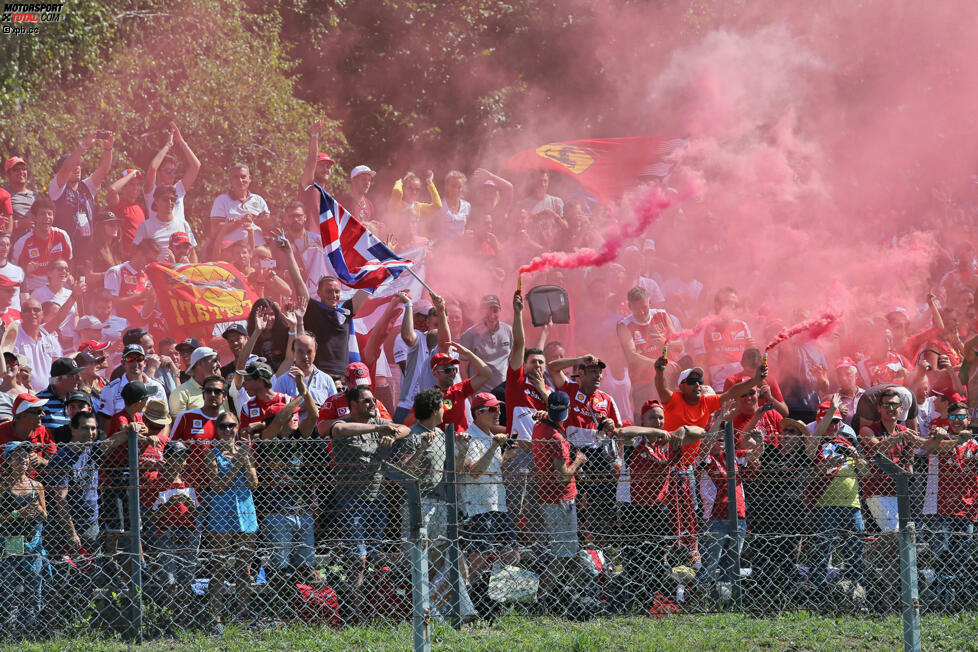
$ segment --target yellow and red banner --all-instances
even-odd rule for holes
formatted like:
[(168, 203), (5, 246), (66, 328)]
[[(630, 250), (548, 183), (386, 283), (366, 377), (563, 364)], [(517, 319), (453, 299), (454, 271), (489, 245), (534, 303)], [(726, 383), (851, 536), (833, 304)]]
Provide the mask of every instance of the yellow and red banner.
[(170, 334), (178, 339), (188, 336), (197, 336), (209, 332), (217, 323), (247, 319), (251, 309), (258, 297), (239, 270), (227, 262), (170, 264), (153, 263), (145, 269), (157, 297), (157, 304), (171, 330)]

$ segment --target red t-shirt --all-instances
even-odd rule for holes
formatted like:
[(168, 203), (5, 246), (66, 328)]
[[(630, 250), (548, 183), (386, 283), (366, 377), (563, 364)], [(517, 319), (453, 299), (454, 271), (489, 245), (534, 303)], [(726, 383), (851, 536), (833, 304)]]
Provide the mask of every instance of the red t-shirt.
[(707, 326), (704, 331), (704, 344), (711, 365), (735, 363), (740, 361), (744, 351), (747, 347), (747, 341), (751, 336), (748, 325), (740, 320), (732, 320), (723, 324), (715, 322)]
[(978, 443), (973, 438), (950, 450), (942, 450), (938, 456), (937, 506), (936, 513), (940, 515), (962, 517), (975, 522), (978, 518), (978, 471), (974, 465), (978, 456)]
[(443, 392), (444, 396), (443, 402), (444, 406), (443, 421), (443, 425), (448, 424), (454, 424), (456, 429), (456, 433), (463, 432), (468, 428), (468, 422), (465, 407), (465, 400), (474, 394), (471, 383), (471, 379), (467, 379), (463, 381), (455, 384)]
[(26, 235), (16, 261), (17, 265), (26, 270), (28, 263), (33, 262), (38, 264), (39, 268), (34, 274), (43, 274), (48, 262), (57, 258), (64, 258), (70, 260), (72, 256), (72, 250), (69, 237), (63, 230), (52, 227), (47, 238), (43, 239), (39, 237), (33, 232)]
[[(860, 489), (863, 499), (872, 496), (895, 497), (897, 493), (895, 481), (875, 463), (870, 463), (868, 474), (860, 478)], [(906, 468), (908, 462), (912, 459), (913, 448), (904, 446), (902, 442), (894, 445), (887, 450), (883, 450), (880, 446), (867, 443), (869, 438), (860, 433), (859, 438), (867, 459), (872, 460), (878, 451), (893, 462)], [(894, 433), (885, 433), (881, 422), (877, 421), (865, 426), (871, 430), (877, 439), (885, 439)], [(896, 432), (905, 432), (907, 427), (897, 424)]]
[(548, 423), (541, 421), (534, 426), (532, 437), (532, 451), (538, 478), (538, 501), (542, 504), (555, 504), (575, 498), (577, 494), (576, 480), (573, 476), (567, 482), (563, 482), (557, 478), (557, 474), (554, 468), (554, 460), (562, 460), (567, 465), (571, 464), (570, 453), (570, 444), (560, 431), (556, 429)]
[[(705, 467), (700, 473), (700, 491), (703, 504), (703, 519), (713, 518), (724, 519), (728, 518), (727, 479), (725, 455), (722, 443), (716, 443), (710, 454), (705, 460)], [(741, 461), (749, 451), (735, 450), (736, 490), (737, 514), (742, 518), (746, 518), (746, 510), (743, 489), (741, 482), (742, 475), (746, 474), (747, 469), (742, 466)]]
[(604, 433), (599, 433), (598, 427), (605, 418), (609, 418), (614, 422), (616, 427), (621, 427), (621, 420), (617, 406), (611, 396), (599, 390), (595, 390), (592, 394), (586, 395), (577, 382), (567, 382), (560, 388), (570, 396), (569, 416), (564, 425), (569, 440), (577, 446), (588, 447), (598, 446), (605, 437)]
[[(344, 393), (337, 393), (327, 398), (322, 405), (319, 410), (317, 423), (325, 421), (330, 421), (344, 418), (349, 415), (349, 405)], [(392, 420), (388, 410), (378, 398), (377, 403), (378, 416), (383, 419)]]
[[(104, 280), (104, 287), (117, 297), (126, 298), (144, 292), (148, 285), (148, 277), (145, 271), (136, 270), (128, 261), (107, 270)], [(140, 316), (143, 302), (119, 309), (118, 314), (129, 322), (130, 326), (145, 324), (146, 320)]]
[[(772, 398), (778, 401), (784, 402), (783, 396), (777, 381), (769, 374), (763, 381), (769, 386)], [(736, 373), (726, 378), (723, 387), (722, 392), (726, 392), (733, 386), (740, 383), (747, 374), (741, 373)]]
[(672, 467), (679, 462), (682, 456), (682, 450), (672, 451), (668, 445), (654, 443), (643, 437), (636, 441), (629, 463), (630, 491), (631, 503), (652, 508), (663, 504), (669, 489), (669, 473)]
[[(661, 356), (663, 346), (666, 340), (669, 316), (664, 310), (653, 311), (648, 322), (642, 325), (631, 313), (619, 322), (628, 330), (635, 348), (636, 352), (648, 358), (655, 359)], [(633, 384), (646, 384), (654, 382), (654, 365), (633, 365), (629, 364), (629, 371)]]
[[(183, 480), (178, 482), (167, 480), (157, 471), (147, 473), (143, 478), (140, 493), (140, 501), (143, 507), (151, 513), (157, 511), (152, 508), (157, 505), (157, 510), (164, 510), (161, 514), (154, 519), (157, 528), (170, 528), (179, 527), (196, 529), (196, 515), (184, 501), (175, 499), (168, 500), (164, 507), (161, 493), (177, 489), (189, 490), (190, 495), (196, 497), (196, 492)], [(187, 500), (194, 500), (189, 496)], [(160, 505), (156, 504), (159, 499)]]
[(255, 397), (249, 400), (242, 410), (239, 416), (239, 427), (244, 427), (256, 423), (263, 422), (266, 417), (268, 409), (274, 405), (284, 405), (288, 404), (290, 397), (284, 394), (274, 392), (272, 398), (267, 401), (261, 401)]
[[(140, 446), (138, 461), (141, 468), (145, 462), (160, 462), (163, 458), (163, 448), (169, 437), (158, 435), (160, 439), (159, 445), (145, 444)], [(141, 412), (130, 416), (124, 409), (111, 417), (106, 434), (110, 437), (131, 423), (143, 423), (143, 416)], [(104, 460), (103, 467), (110, 470), (120, 470), (128, 468), (128, 446), (124, 445), (112, 451)]]
[(130, 202), (120, 197), (119, 202), (110, 208), (120, 219), (120, 223), (122, 252), (124, 256), (128, 256), (131, 249), (135, 234), (140, 224), (146, 220), (146, 215), (142, 204)]
[(13, 214), (13, 208), (10, 193), (0, 187), (0, 215), (9, 216)]
[(514, 409), (518, 407), (536, 411), (546, 409), (546, 404), (544, 399), (528, 380), (524, 372), (524, 367), (514, 370), (507, 365), (507, 369), (505, 385), (505, 406), (508, 426), (512, 436), (514, 423), (513, 414)]
[[(720, 397), (716, 395), (701, 396), (698, 402), (694, 405), (689, 405), (683, 398), (680, 391), (675, 391), (668, 402), (663, 406), (664, 412), (664, 429), (672, 431), (685, 425), (707, 428), (712, 414), (721, 407)], [(684, 454), (682, 462), (684, 466), (691, 464), (699, 451), (701, 441), (697, 441), (683, 447)]]
[(15, 433), (13, 420), (0, 423), (0, 456), (2, 456), (4, 446), (8, 443), (18, 441), (29, 441), (35, 444), (36, 451), (43, 459), (50, 460), (57, 451), (57, 447), (50, 432), (46, 426), (39, 426), (28, 435), (26, 439), (20, 437)]
[(171, 440), (190, 442), (189, 447), (188, 461), (183, 474), (194, 487), (203, 487), (208, 476), (209, 461), (207, 457), (207, 451), (212, 446), (199, 442), (209, 442), (217, 439), (216, 417), (210, 417), (204, 414), (200, 408), (180, 413), (173, 422), (170, 436)]
[[(772, 445), (780, 449), (781, 438), (780, 424), (783, 419), (782, 415), (774, 410), (768, 410), (762, 416), (755, 427), (762, 432), (764, 444)], [(734, 416), (733, 421), (734, 429), (737, 436), (736, 445), (741, 446), (744, 442), (744, 428), (751, 419), (752, 416), (739, 413)]]

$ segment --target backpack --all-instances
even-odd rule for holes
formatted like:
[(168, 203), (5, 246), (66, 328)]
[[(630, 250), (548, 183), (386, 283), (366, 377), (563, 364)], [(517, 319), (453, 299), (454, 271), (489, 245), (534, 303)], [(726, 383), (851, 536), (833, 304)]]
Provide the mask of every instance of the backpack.
[(293, 601), (293, 610), (297, 617), (307, 624), (314, 624), (319, 625), (328, 624), (336, 628), (340, 627), (341, 621), (339, 613), (339, 602), (336, 592), (328, 586), (316, 588), (303, 584), (296, 584), (297, 593)]

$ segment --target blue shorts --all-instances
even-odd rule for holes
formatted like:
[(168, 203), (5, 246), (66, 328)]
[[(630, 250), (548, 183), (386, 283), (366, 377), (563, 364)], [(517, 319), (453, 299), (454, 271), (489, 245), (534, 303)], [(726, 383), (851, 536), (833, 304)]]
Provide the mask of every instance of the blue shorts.
[(336, 510), (338, 514), (339, 537), (344, 549), (344, 554), (349, 557), (377, 557), (380, 552), (380, 546), (387, 523), (387, 511), (383, 502), (357, 499), (341, 498), (336, 502)]
[(492, 511), (474, 515), (463, 524), (461, 535), (467, 552), (482, 553), (498, 552), (505, 549), (511, 549), (517, 547), (517, 538), (511, 515), (507, 512)]

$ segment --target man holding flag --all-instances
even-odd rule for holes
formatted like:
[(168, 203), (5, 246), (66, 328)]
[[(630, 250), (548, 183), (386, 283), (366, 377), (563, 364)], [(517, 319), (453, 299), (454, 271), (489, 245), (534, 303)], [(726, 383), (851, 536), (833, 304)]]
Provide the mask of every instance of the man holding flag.
[[(309, 187), (319, 191), (319, 222), (326, 260), (334, 274), (321, 277), (317, 283), (318, 300), (310, 298), (304, 283), (297, 288), (299, 305), (307, 304), (304, 323), (316, 335), (317, 349), (316, 366), (333, 375), (344, 375), (348, 363), (360, 361), (354, 328), (354, 317), (372, 292), (390, 278), (396, 278), (411, 265), (411, 261), (402, 259), (371, 233), (348, 211), (316, 182)], [(358, 290), (349, 300), (341, 301), (342, 285)]]

